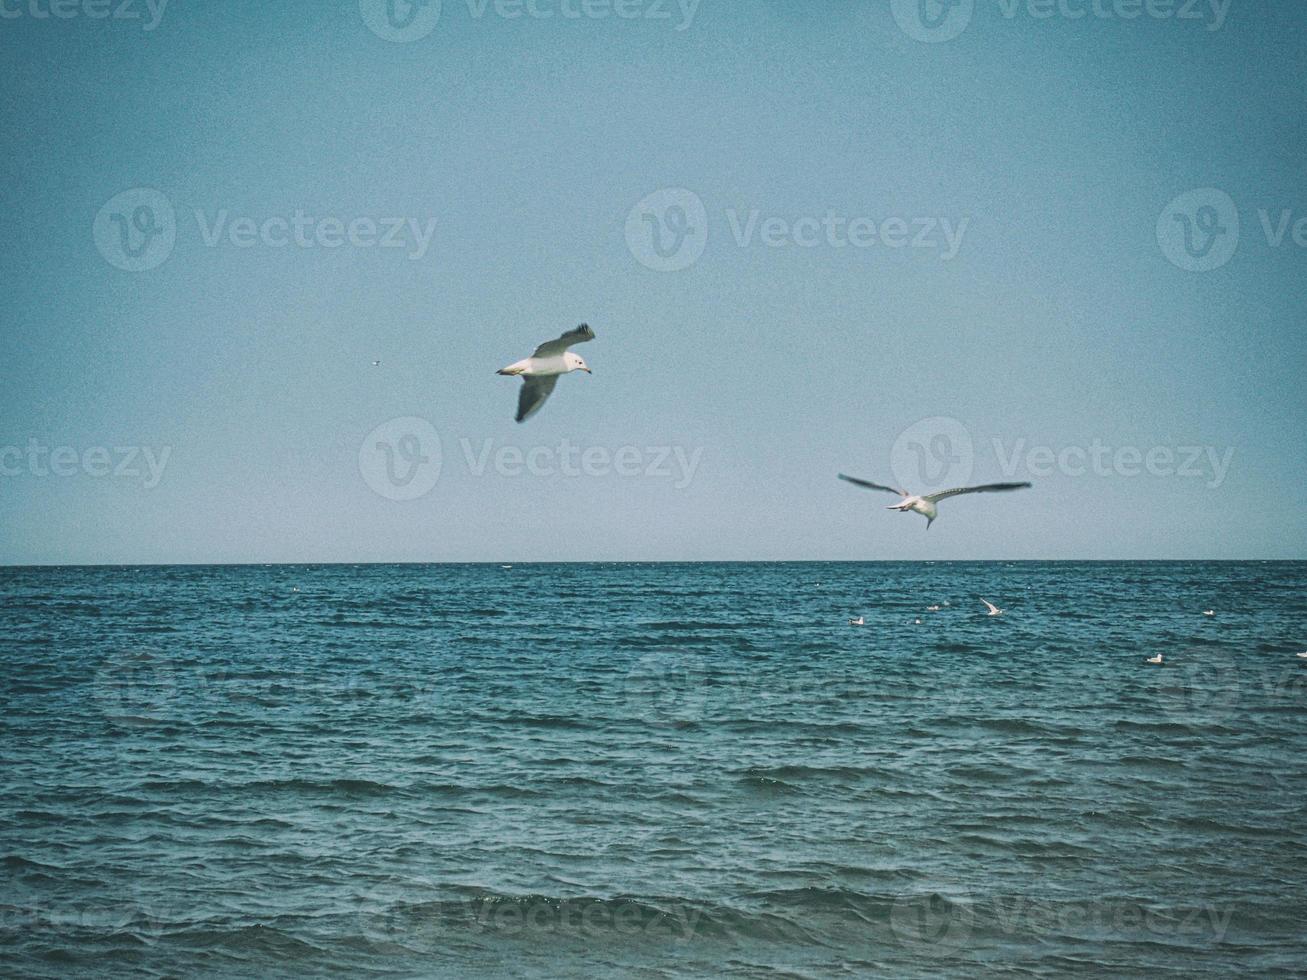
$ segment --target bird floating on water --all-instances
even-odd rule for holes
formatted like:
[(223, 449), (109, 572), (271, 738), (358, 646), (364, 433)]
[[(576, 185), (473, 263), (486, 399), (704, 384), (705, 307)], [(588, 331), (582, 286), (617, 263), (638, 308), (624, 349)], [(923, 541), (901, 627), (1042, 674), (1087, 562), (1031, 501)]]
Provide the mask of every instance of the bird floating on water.
[(992, 616), (998, 616), (1002, 615), (1004, 611), (988, 601), (982, 598), (981, 599), (982, 603), (987, 607), (988, 611), (987, 615)]
[(498, 371), (499, 375), (523, 377), (524, 383), (520, 391), (515, 421), (521, 423), (538, 411), (553, 391), (559, 376), (576, 371), (592, 373), (584, 359), (568, 350), (570, 346), (595, 339), (595, 334), (590, 327), (583, 323), (573, 330), (562, 334), (559, 338), (540, 344), (530, 357), (519, 360)]
[(935, 604), (927, 607), (927, 611), (932, 611), (930, 612), (938, 611), (942, 608), (939, 604)]
[(1214, 610), (1205, 610), (1202, 615), (1210, 617), (1214, 616)]
[(860, 616), (856, 618), (850, 618), (847, 623), (851, 626), (861, 626), (865, 625), (865, 621), (863, 616)]
[(1160, 652), (1152, 657), (1148, 658), (1146, 662), (1152, 664), (1163, 664), (1163, 656)]
[(927, 529), (939, 514), (936, 505), (939, 501), (953, 496), (973, 493), (1009, 491), (1033, 486), (1028, 482), (1008, 482), (957, 488), (924, 495), (913, 495), (904, 490), (849, 476), (841, 473), (838, 478), (865, 488), (884, 491), (896, 494), (903, 498), (898, 504), (888, 506), (887, 509), (903, 512), (913, 511), (927, 517)]

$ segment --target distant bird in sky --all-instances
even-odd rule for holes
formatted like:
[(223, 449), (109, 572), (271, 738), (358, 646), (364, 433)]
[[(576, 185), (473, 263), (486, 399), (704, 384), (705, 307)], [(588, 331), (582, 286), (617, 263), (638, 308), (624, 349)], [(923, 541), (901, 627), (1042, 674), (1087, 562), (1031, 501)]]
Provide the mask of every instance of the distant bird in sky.
[(1146, 662), (1152, 664), (1163, 664), (1163, 656), (1160, 652), (1152, 657), (1148, 658)]
[(861, 626), (865, 625), (864, 617), (861, 616), (856, 618), (850, 618), (848, 622), (850, 626)]
[(982, 603), (987, 607), (988, 611), (987, 615), (992, 616), (997, 616), (1002, 615), (1004, 611), (988, 601), (982, 598), (981, 599)]
[(371, 365), (374, 366), (378, 366), (382, 363), (380, 359), (375, 359), (371, 361)]
[(531, 356), (513, 363), (498, 371), (499, 375), (523, 377), (524, 383), (520, 391), (515, 421), (521, 423), (538, 411), (553, 391), (559, 376), (579, 370), (592, 374), (584, 359), (568, 350), (570, 346), (595, 339), (595, 334), (590, 327), (583, 323), (573, 330), (562, 334), (560, 338), (540, 344)]
[(999, 483), (951, 489), (930, 494), (920, 495), (912, 495), (903, 490), (852, 477), (841, 473), (838, 478), (862, 487), (896, 494), (903, 498), (898, 504), (890, 505), (887, 509), (896, 510), (901, 512), (914, 511), (927, 517), (927, 529), (939, 513), (936, 506), (938, 501), (957, 495), (986, 492), (1000, 492), (1032, 487), (1030, 482), (1019, 482)]

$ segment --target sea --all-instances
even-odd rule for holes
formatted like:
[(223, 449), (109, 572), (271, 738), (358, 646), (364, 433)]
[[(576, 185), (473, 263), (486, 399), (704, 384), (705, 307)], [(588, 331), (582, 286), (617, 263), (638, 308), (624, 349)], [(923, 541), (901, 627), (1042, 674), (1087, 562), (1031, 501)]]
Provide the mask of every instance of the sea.
[(1307, 562), (802, 563), (0, 567), (0, 975), (19, 977), (1055, 977), (1305, 976), (1307, 966), (1307, 612)]

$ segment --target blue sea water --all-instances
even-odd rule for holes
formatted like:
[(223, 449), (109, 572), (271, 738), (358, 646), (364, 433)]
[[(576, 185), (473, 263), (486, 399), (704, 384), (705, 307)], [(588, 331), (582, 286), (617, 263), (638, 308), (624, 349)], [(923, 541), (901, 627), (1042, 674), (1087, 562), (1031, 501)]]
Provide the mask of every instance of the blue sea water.
[[(1063, 976), (1301, 975), (1307, 960), (1307, 659), (1307, 563), (1068, 563), (1014, 562), (166, 567), (0, 569), (0, 974), (19, 976)], [(1006, 610), (986, 617), (980, 596)]]

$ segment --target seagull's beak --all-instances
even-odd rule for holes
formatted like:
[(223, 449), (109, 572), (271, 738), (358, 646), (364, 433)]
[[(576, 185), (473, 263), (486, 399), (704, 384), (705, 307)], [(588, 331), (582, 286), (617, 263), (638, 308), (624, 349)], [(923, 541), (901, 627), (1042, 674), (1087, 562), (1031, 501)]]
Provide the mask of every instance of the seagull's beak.
[(586, 372), (588, 374), (593, 374), (592, 370), (587, 367), (581, 369)]

